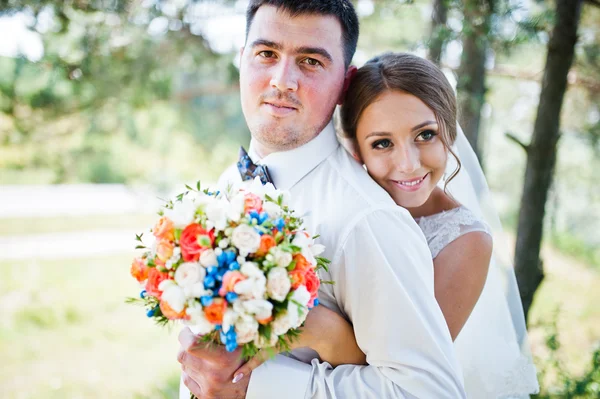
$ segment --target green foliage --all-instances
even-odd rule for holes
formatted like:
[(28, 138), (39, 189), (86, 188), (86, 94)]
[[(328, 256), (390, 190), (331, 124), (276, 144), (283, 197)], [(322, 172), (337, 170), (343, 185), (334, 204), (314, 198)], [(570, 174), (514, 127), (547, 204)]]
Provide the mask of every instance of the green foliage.
[(562, 354), (561, 345), (557, 324), (557, 318), (558, 312), (556, 312), (553, 319), (546, 327), (546, 334), (545, 345), (548, 351), (548, 358), (537, 361), (541, 388), (539, 395), (533, 395), (532, 398), (541, 399), (575, 398), (586, 399), (596, 399), (600, 398), (600, 346), (596, 347), (591, 354), (590, 359), (585, 371), (579, 375), (575, 375), (567, 370), (564, 361), (561, 357)]

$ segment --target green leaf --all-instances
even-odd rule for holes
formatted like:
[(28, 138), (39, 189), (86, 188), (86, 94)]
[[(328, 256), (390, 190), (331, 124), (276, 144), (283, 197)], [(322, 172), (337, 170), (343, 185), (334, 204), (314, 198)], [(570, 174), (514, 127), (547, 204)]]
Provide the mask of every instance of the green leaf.
[(188, 190), (193, 191), (194, 191), (194, 189), (188, 185), (186, 183), (185, 186)]
[(138, 245), (134, 248), (137, 249), (145, 249), (146, 247), (142, 245)]
[(198, 182), (197, 180), (196, 187), (198, 192), (202, 191), (201, 190), (201, 184), (200, 179)]
[(294, 260), (287, 266), (287, 270), (289, 271), (293, 271), (295, 269), (297, 262), (298, 261)]

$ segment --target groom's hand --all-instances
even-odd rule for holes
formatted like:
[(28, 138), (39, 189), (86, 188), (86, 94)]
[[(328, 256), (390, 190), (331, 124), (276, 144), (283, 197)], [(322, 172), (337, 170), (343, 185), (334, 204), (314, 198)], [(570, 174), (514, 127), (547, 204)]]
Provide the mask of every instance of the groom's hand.
[(240, 367), (243, 362), (241, 358), (241, 349), (231, 352), (227, 352), (224, 346), (210, 345), (203, 343), (198, 343), (198, 337), (193, 334), (190, 329), (186, 327), (179, 333), (180, 349), (178, 355), (178, 360), (182, 366), (183, 382), (192, 393), (199, 399), (241, 399), (245, 398), (249, 380), (248, 376), (235, 383), (232, 383), (234, 372)]

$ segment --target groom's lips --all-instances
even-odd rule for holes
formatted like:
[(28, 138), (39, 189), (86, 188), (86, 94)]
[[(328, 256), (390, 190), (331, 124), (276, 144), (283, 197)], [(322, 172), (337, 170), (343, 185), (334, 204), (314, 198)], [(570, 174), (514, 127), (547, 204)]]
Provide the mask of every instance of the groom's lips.
[(428, 179), (431, 173), (428, 173), (424, 176), (420, 177), (411, 179), (403, 180), (392, 180), (392, 183), (398, 188), (404, 191), (410, 192), (414, 192), (420, 189)]
[(274, 116), (278, 117), (282, 117), (287, 116), (297, 111), (297, 108), (292, 105), (292, 104), (280, 102), (271, 102), (265, 101), (260, 105), (265, 108), (267, 112)]

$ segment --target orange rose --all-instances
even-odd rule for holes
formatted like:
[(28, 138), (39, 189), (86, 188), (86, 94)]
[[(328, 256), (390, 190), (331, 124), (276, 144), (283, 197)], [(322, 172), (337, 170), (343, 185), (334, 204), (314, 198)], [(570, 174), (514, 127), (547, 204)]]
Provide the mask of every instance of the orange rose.
[(156, 250), (157, 258), (162, 262), (166, 262), (173, 254), (174, 245), (171, 241), (161, 240), (157, 245)]
[(261, 237), (260, 246), (258, 250), (256, 251), (255, 256), (265, 256), (269, 251), (272, 247), (276, 246), (276, 244), (275, 240), (272, 236), (267, 234), (263, 234)]
[(168, 273), (164, 273), (159, 271), (155, 268), (149, 268), (148, 276), (148, 280), (146, 284), (146, 290), (147, 294), (155, 297), (161, 299), (162, 291), (159, 291), (158, 287), (161, 282), (169, 278)]
[(235, 284), (248, 278), (241, 273), (242, 272), (236, 271), (229, 271), (224, 274), (221, 287), (219, 290), (219, 295), (224, 296), (229, 292), (233, 291)]
[(182, 256), (185, 262), (197, 262), (199, 259), (202, 252), (207, 249), (212, 247), (214, 240), (214, 230), (207, 231), (199, 224), (194, 223), (189, 225), (182, 231), (180, 239), (180, 244)]
[(161, 240), (172, 241), (174, 240), (174, 226), (172, 221), (168, 217), (163, 216), (157, 222), (153, 229), (153, 233), (156, 238)]
[(250, 193), (249, 193), (245, 195), (245, 213), (248, 213), (252, 211), (255, 211), (259, 213), (262, 211), (262, 200), (257, 195)]
[(133, 277), (140, 283), (146, 280), (148, 277), (149, 268), (146, 266), (145, 261), (141, 258), (136, 258), (132, 261), (130, 272)]
[(162, 314), (166, 317), (171, 320), (182, 319), (189, 319), (189, 318), (186, 314), (185, 309), (184, 309), (179, 313), (175, 312), (166, 301), (161, 301), (160, 303), (160, 307)]
[(309, 303), (314, 303), (314, 299), (316, 299), (318, 295), (318, 291), (320, 286), (320, 280), (316, 273), (310, 268), (305, 275), (305, 284), (307, 289), (311, 296)]
[(311, 270), (315, 267), (301, 254), (299, 253), (293, 256), (293, 260), (296, 261), (295, 269), (306, 270)]
[(205, 317), (210, 323), (215, 324), (222, 324), (223, 316), (227, 308), (227, 302), (222, 298), (214, 298), (212, 304), (204, 308)]
[(288, 273), (291, 279), (292, 286), (292, 290), (297, 288), (301, 285), (304, 285), (306, 280), (306, 274), (307, 270), (301, 269), (296, 268)]

